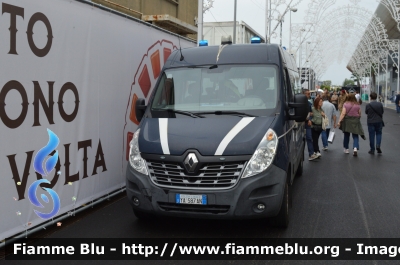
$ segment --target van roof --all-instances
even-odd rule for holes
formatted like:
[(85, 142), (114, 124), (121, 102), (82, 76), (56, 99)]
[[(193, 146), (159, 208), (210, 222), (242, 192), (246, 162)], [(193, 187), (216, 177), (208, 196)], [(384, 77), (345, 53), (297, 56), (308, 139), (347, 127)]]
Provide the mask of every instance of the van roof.
[[(196, 47), (192, 48), (182, 49), (182, 54), (184, 59), (180, 62), (181, 55), (179, 50), (175, 50), (173, 54), (168, 59), (164, 67), (167, 68), (171, 68), (198, 65), (229, 64), (275, 64), (279, 65), (281, 60), (279, 53), (280, 47), (276, 44), (233, 44), (235, 45), (215, 46)], [(218, 62), (217, 60), (218, 52), (219, 54)]]

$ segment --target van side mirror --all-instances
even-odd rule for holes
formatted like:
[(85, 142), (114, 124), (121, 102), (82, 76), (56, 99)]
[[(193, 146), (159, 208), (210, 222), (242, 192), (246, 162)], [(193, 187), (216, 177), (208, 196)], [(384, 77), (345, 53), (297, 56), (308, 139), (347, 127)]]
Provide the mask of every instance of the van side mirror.
[(289, 108), (294, 108), (294, 115), (290, 115), (289, 118), (290, 120), (294, 120), (297, 122), (302, 122), (306, 120), (309, 110), (309, 106), (307, 97), (303, 94), (296, 94), (294, 97), (294, 102), (291, 102), (287, 105), (289, 105)]
[(144, 115), (146, 109), (145, 100), (146, 99), (140, 98), (138, 99), (137, 100), (135, 106), (135, 112), (137, 121), (141, 121)]

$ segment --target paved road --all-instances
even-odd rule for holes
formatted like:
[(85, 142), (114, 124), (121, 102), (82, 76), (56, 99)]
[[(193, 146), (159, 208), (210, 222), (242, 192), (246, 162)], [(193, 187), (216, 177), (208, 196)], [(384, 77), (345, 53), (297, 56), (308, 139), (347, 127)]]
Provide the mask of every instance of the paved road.
[[(268, 237), (275, 238), (376, 238), (400, 238), (400, 116), (391, 109), (386, 109), (384, 116), (385, 123), (382, 147), (383, 155), (368, 155), (369, 145), (368, 141), (360, 140), (360, 149), (358, 158), (343, 153), (342, 143), (343, 137), (342, 132), (338, 130), (335, 141), (317, 162), (305, 161), (304, 175), (296, 180), (292, 189), (293, 195), (293, 207), (291, 211), (291, 222), (289, 228), (284, 230), (270, 226), (264, 221), (223, 221), (176, 219), (160, 219), (155, 222), (149, 223), (140, 222), (135, 218), (125, 197), (120, 198), (112, 203), (88, 215), (79, 217), (73, 222), (52, 234), (50, 237), (65, 238), (73, 238), (77, 237), (88, 238), (136, 238), (140, 237), (157, 238), (201, 237), (212, 238)], [(169, 261), (162, 264), (210, 264), (210, 262), (187, 262)], [(57, 264), (99, 264), (95, 261), (81, 262), (57, 262)], [(132, 262), (124, 261), (117, 262), (103, 261), (100, 264), (132, 264)], [(28, 264), (52, 264), (55, 262), (29, 262)], [(144, 261), (139, 264), (161, 264), (160, 262)], [(365, 114), (362, 119), (365, 131), (367, 131)], [(268, 261), (254, 261), (250, 264), (264, 264)], [(233, 261), (229, 264), (243, 264), (248, 262), (238, 261)], [(21, 262), (8, 262), (8, 264), (26, 264)], [(377, 264), (363, 261), (358, 264)], [(212, 263), (225, 264), (224, 260)], [(304, 265), (311, 262), (296, 262)], [(343, 263), (334, 261), (329, 263)]]

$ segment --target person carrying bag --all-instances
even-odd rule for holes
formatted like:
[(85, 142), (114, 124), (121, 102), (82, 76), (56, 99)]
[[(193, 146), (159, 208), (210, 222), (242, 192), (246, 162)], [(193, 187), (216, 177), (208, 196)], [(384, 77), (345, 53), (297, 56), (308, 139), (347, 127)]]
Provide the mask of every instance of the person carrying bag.
[(332, 129), (336, 128), (336, 113), (335, 115), (336, 110), (334, 105), (328, 101), (328, 96), (324, 95), (322, 99), (323, 99), (322, 109), (325, 115), (323, 119), (323, 129), (325, 129), (321, 132), (321, 136), (323, 148), (322, 150), (327, 151), (328, 149), (328, 139)]
[(314, 154), (320, 159), (321, 155), (318, 143), (319, 137), (321, 133), (323, 130), (323, 123), (325, 115), (322, 109), (323, 100), (319, 97), (318, 96), (317, 98), (315, 98), (312, 110), (312, 117), (313, 115), (312, 122), (312, 134), (313, 144)]

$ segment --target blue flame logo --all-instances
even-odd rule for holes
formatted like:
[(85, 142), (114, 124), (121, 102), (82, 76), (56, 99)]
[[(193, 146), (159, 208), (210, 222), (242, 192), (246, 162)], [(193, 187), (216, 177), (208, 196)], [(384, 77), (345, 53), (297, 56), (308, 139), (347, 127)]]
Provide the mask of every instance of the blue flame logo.
[(59, 139), (56, 134), (51, 131), (51, 130), (47, 129), (49, 136), (49, 141), (47, 145), (38, 151), (38, 152), (35, 157), (34, 162), (34, 170), (43, 176), (47, 176), (50, 171), (54, 168), (57, 162), (58, 158), (58, 151), (56, 150), (55, 154), (48, 159), (45, 164), (45, 170), (43, 167), (43, 163), (46, 157), (54, 150), (55, 150), (59, 143)]
[[(58, 160), (58, 151), (45, 161), (45, 160), (57, 147), (59, 143), (59, 139), (55, 133), (48, 129), (47, 130), (49, 137), (49, 141), (46, 146), (39, 150), (35, 157), (34, 162), (34, 167), (35, 171), (45, 177), (53, 170)], [(52, 211), (49, 213), (44, 213), (34, 210), (34, 211), (40, 218), (45, 219), (49, 219), (53, 217), (57, 214), (60, 209), (60, 200), (58, 194), (53, 190), (49, 188), (44, 188), (48, 193), (54, 203)], [(40, 184), (44, 183), (51, 184), (47, 179), (41, 179), (32, 183), (28, 191), (28, 195), (29, 199), (34, 206), (41, 208), (45, 208), (39, 201), (36, 195), (36, 191)], [(41, 198), (45, 203), (49, 203), (49, 198), (45, 194), (41, 194)], [(45, 164), (43, 168), (43, 163)]]

